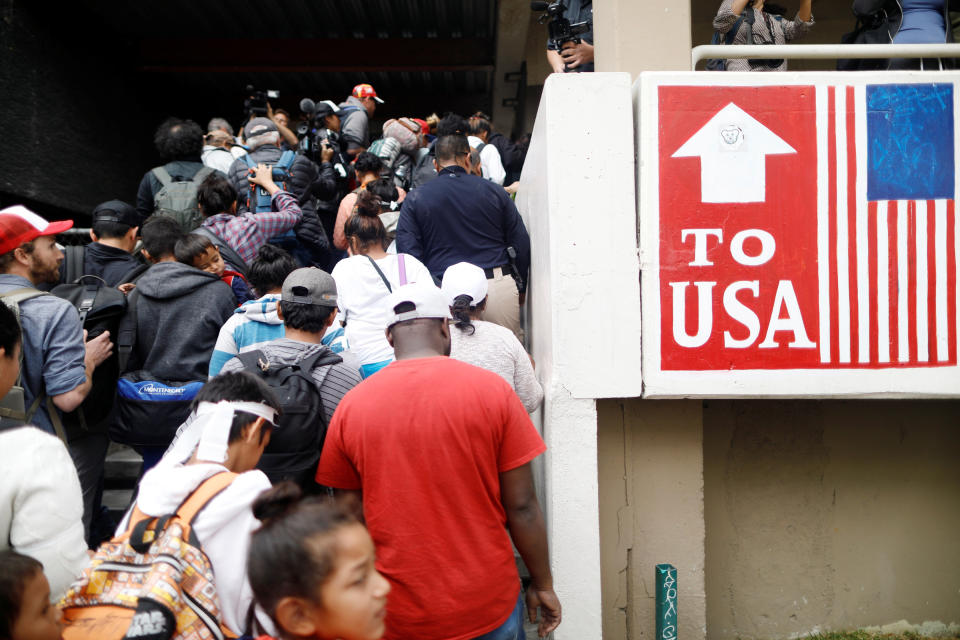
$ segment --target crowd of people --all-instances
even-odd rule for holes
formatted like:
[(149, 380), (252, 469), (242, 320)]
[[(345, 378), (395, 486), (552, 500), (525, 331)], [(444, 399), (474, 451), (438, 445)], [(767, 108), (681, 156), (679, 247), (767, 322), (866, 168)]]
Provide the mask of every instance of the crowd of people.
[[(524, 348), (522, 314), (530, 261), (530, 239), (513, 200), (525, 150), (495, 131), (486, 114), (392, 118), (376, 138), (372, 118), (382, 101), (370, 84), (359, 84), (344, 102), (322, 101), (302, 124), (281, 109), (250, 113), (237, 138), (225, 118), (210, 119), (206, 132), (189, 119), (162, 122), (153, 141), (164, 163), (144, 173), (133, 204), (113, 199), (93, 209), (89, 244), (79, 252), (56, 244), (71, 221), (48, 221), (20, 204), (0, 210), (0, 492), (0, 638), (14, 640), (61, 638), (101, 638), (92, 630), (121, 621), (127, 637), (218, 637), (329, 638), (522, 639), (524, 609), (544, 637), (561, 622), (561, 608), (552, 584), (544, 522), (530, 464), (547, 448), (529, 417), (544, 400), (532, 359)], [(102, 506), (104, 461), (112, 442), (135, 448), (144, 461), (133, 500), (119, 523)], [(161, 559), (175, 552), (194, 578), (171, 578)], [(157, 582), (169, 585), (183, 598), (160, 597)], [(514, 548), (530, 574), (522, 585)]]

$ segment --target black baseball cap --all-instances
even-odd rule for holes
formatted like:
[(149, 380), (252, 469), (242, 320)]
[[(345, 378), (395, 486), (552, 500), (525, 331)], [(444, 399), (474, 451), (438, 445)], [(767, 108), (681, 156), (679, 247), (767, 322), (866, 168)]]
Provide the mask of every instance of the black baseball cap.
[(316, 106), (316, 111), (314, 115), (315, 118), (320, 118), (327, 117), (331, 115), (335, 115), (341, 117), (345, 114), (335, 103), (329, 100), (325, 100), (317, 103)]
[(130, 227), (135, 227), (140, 225), (140, 217), (134, 207), (122, 201), (116, 200), (112, 200), (100, 204), (92, 211), (92, 218), (94, 222), (102, 221), (118, 223), (126, 225)]

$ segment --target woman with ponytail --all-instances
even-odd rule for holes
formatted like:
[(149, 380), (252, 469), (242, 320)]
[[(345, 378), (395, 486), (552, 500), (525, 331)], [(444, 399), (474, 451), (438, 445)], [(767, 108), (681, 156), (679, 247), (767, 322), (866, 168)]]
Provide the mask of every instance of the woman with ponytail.
[(443, 277), (441, 289), (448, 300), (455, 327), (451, 331), (451, 357), (488, 370), (500, 375), (516, 392), (528, 413), (535, 411), (543, 401), (543, 390), (535, 375), (532, 360), (512, 331), (496, 324), (479, 319), (485, 309), (488, 285), (484, 270), (479, 267), (462, 261), (447, 268)]
[(384, 635), (387, 597), (391, 586), (375, 567), (374, 545), (365, 527), (346, 509), (317, 498), (304, 498), (298, 486), (290, 482), (284, 482), (263, 493), (253, 504), (253, 514), (263, 524), (252, 536), (247, 561), (250, 583), (257, 602), (274, 622), (281, 638), (328, 640), (379, 640)]
[(386, 317), (384, 306), (386, 297), (397, 287), (407, 283), (432, 281), (429, 271), (418, 259), (406, 254), (387, 254), (387, 233), (380, 216), (382, 207), (380, 198), (369, 188), (358, 193), (356, 209), (343, 225), (349, 257), (337, 263), (332, 272), (337, 285), (339, 317), (344, 324), (346, 337), (351, 350), (361, 359), (361, 376), (366, 378), (394, 360), (393, 350), (385, 337)]

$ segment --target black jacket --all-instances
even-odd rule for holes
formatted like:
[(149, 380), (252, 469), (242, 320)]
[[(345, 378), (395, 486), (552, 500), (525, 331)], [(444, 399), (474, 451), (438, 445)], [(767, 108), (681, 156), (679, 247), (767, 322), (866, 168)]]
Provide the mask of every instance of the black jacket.
[[(151, 171), (145, 173), (139, 185), (136, 202), (136, 209), (140, 217), (141, 225), (154, 211), (154, 200), (156, 193), (161, 190), (162, 184)], [(163, 165), (174, 181), (191, 180), (204, 166), (199, 156), (189, 159), (175, 160)]]
[(106, 245), (97, 242), (93, 242), (86, 246), (84, 254), (84, 274), (97, 276), (103, 279), (108, 287), (115, 287), (126, 282), (132, 281), (131, 277), (135, 272), (146, 268), (128, 252)]
[[(326, 199), (336, 192), (337, 187), (333, 168), (330, 163), (324, 163), (319, 169), (315, 163), (305, 156), (297, 154), (290, 168), (291, 179), (287, 189), (297, 197), (303, 213), (301, 221), (294, 229), (297, 239), (309, 252), (314, 262), (323, 266), (328, 265), (330, 254), (330, 239), (317, 215), (316, 198)], [(248, 166), (244, 158), (238, 158), (231, 167), (229, 178), (238, 192), (238, 214), (249, 211), (248, 199), (250, 192), (250, 184), (248, 180)], [(274, 145), (263, 145), (251, 152), (248, 157), (255, 164), (261, 163), (276, 164), (283, 152), (280, 148)]]
[(525, 157), (525, 153), (523, 148), (510, 141), (503, 135), (497, 132), (493, 132), (489, 137), (488, 143), (494, 146), (500, 154), (502, 164), (507, 173), (507, 177), (504, 181), (504, 185), (508, 185), (519, 179)]

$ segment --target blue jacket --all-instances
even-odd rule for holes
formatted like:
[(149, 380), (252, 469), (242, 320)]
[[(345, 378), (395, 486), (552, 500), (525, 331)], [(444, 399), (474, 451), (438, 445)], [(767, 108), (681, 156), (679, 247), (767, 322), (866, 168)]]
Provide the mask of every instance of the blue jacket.
[(397, 251), (412, 255), (422, 262), (436, 279), (440, 279), (448, 266), (460, 262), (467, 262), (486, 269), (508, 264), (507, 246), (513, 246), (517, 253), (516, 265), (525, 285), (530, 261), (530, 238), (513, 201), (502, 187), (480, 177), (468, 174), (463, 168), (455, 165), (442, 168), (436, 178), (409, 193), (402, 206), (396, 234)]

